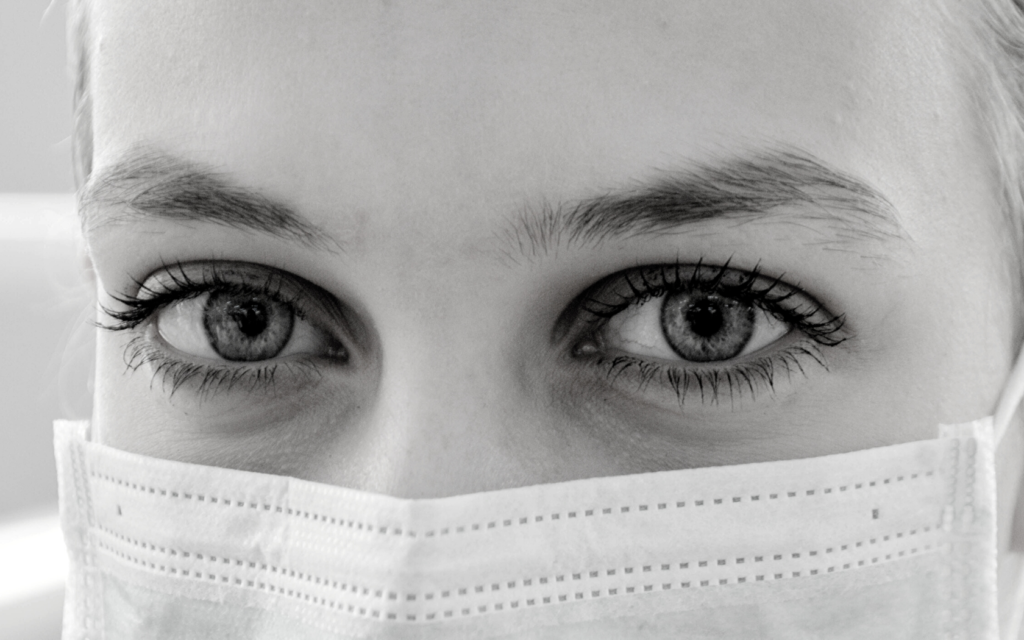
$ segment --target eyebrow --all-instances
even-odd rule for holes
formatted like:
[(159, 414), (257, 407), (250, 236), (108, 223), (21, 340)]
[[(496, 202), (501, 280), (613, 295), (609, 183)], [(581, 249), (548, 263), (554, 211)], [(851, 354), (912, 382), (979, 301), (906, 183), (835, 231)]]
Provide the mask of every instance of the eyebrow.
[(627, 238), (678, 233), (693, 225), (711, 220), (740, 224), (765, 220), (795, 224), (821, 233), (820, 245), (829, 250), (865, 251), (865, 257), (878, 257), (866, 248), (908, 239), (895, 208), (881, 192), (854, 176), (834, 168), (799, 149), (786, 147), (760, 150), (701, 163), (691, 163), (681, 170), (663, 171), (656, 178), (633, 189), (611, 192), (575, 202), (522, 210), (500, 233), (508, 250), (501, 252), (508, 258), (517, 253), (528, 258), (550, 253), (560, 247), (598, 244), (613, 238)]
[[(615, 191), (571, 203), (544, 204), (538, 209), (525, 209), (498, 233), (507, 248), (500, 253), (515, 260), (514, 253), (530, 258), (550, 253), (558, 247), (600, 244), (612, 238), (630, 238), (680, 232), (703, 221), (716, 220), (739, 224), (770, 218), (822, 231), (821, 245), (828, 249), (847, 251), (907, 238), (894, 206), (878, 191), (864, 181), (831, 167), (802, 150), (787, 147), (761, 150), (689, 165), (680, 170), (668, 171), (634, 189)], [(79, 208), (86, 233), (127, 220), (154, 217), (171, 220), (204, 222), (273, 235), (320, 250), (341, 249), (339, 242), (281, 202), (233, 183), (228, 177), (202, 164), (186, 161), (151, 148), (138, 148), (93, 176), (79, 194)]]
[(139, 148), (128, 153), (116, 163), (100, 171), (84, 186), (79, 195), (79, 210), (86, 235), (105, 226), (135, 219), (153, 217), (176, 221), (193, 221), (217, 224), (238, 229), (265, 233), (321, 250), (341, 249), (336, 240), (287, 206), (254, 190), (238, 186), (225, 176), (199, 163), (189, 162), (150, 148)]

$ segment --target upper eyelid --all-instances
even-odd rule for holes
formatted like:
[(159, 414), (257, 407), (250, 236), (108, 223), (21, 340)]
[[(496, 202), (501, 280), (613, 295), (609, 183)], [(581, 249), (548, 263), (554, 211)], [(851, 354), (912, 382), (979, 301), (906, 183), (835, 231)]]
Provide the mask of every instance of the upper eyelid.
[[(701, 260), (694, 263), (678, 263), (640, 266), (618, 272), (602, 279), (587, 289), (581, 297), (579, 307), (593, 315), (598, 326), (639, 300), (666, 294), (670, 291), (696, 285), (733, 289), (732, 293), (750, 292), (751, 302), (770, 312), (786, 316), (802, 330), (816, 340), (828, 345), (840, 344), (852, 334), (846, 326), (846, 314), (837, 314), (799, 286), (787, 282), (784, 275), (772, 276), (764, 274), (759, 263), (749, 270), (731, 267), (731, 259), (721, 264), (706, 264)], [(629, 288), (631, 296), (620, 296), (620, 302), (616, 304), (597, 299), (624, 284)], [(672, 271), (674, 281), (651, 284), (646, 275), (657, 272), (663, 275)], [(782, 303), (795, 297), (805, 308)], [(740, 278), (738, 282), (723, 284), (728, 278)], [(702, 272), (706, 272), (708, 278), (697, 278)], [(605, 309), (594, 309), (595, 305), (604, 305)], [(638, 281), (631, 280), (630, 276), (640, 276)], [(778, 295), (773, 298), (771, 291), (779, 291)], [(688, 272), (689, 278), (680, 278)], [(592, 322), (591, 330), (598, 328)]]
[[(758, 264), (750, 270), (731, 268), (728, 261), (722, 265), (706, 265), (702, 263), (645, 266), (623, 271), (604, 279), (605, 287), (598, 283), (598, 292), (603, 292), (616, 286), (620, 281), (626, 283), (636, 297), (651, 297), (690, 287), (699, 287), (714, 291), (725, 290), (734, 295), (750, 295), (757, 298), (764, 298), (776, 290), (783, 291), (783, 295), (767, 300), (771, 302), (778, 302), (796, 296), (804, 298), (824, 308), (821, 304), (797, 285), (792, 285), (785, 281), (785, 274), (776, 277), (763, 275)], [(674, 281), (651, 282), (648, 277), (653, 271), (663, 275), (670, 270), (674, 272)], [(680, 271), (692, 271), (689, 278), (680, 278)], [(712, 271), (709, 277), (700, 277), (700, 273), (705, 270)], [(731, 276), (740, 279), (732, 283), (725, 281)], [(636, 285), (633, 276), (639, 277), (641, 286)], [(758, 284), (764, 284), (763, 288), (755, 289)]]
[(102, 307), (107, 316), (117, 321), (118, 325), (102, 327), (114, 330), (132, 328), (143, 322), (164, 307), (175, 302), (192, 298), (214, 290), (236, 287), (268, 294), (293, 307), (299, 316), (305, 319), (307, 315), (322, 316), (320, 324), (337, 323), (348, 327), (349, 323), (338, 301), (326, 291), (296, 275), (269, 266), (233, 261), (195, 261), (186, 263), (166, 264), (135, 283), (134, 287), (111, 297), (128, 310), (120, 311)]
[[(743, 286), (748, 288), (760, 279), (770, 280), (760, 274), (760, 265), (755, 265), (750, 271), (729, 267), (731, 259), (720, 265), (707, 265), (702, 262), (665, 264), (640, 266), (624, 270), (605, 277), (587, 289), (583, 295), (587, 301), (605, 304), (597, 297), (609, 295), (615, 289), (625, 284), (630, 290), (631, 295), (619, 297), (621, 303), (608, 306), (623, 309), (630, 305), (675, 290), (680, 290), (688, 286), (704, 286), (718, 289), (727, 275), (736, 274), (744, 278)], [(671, 269), (674, 281), (664, 281), (652, 284), (647, 277), (650, 273), (657, 272), (661, 277)], [(782, 277), (772, 278), (770, 287), (782, 282)], [(707, 271), (712, 277), (700, 278), (701, 271)], [(689, 278), (680, 277), (683, 271), (691, 271)], [(731, 288), (739, 289), (739, 285), (732, 285)]]

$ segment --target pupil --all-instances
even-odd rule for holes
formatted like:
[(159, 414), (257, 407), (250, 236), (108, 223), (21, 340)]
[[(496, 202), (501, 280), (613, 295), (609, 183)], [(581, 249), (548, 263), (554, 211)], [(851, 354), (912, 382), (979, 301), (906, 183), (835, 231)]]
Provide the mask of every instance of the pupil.
[(233, 305), (233, 308), (228, 312), (228, 316), (232, 319), (241, 333), (250, 338), (256, 337), (265, 331), (268, 325), (267, 313), (265, 308), (262, 304), (251, 300), (244, 303)]
[(704, 338), (709, 338), (715, 335), (722, 329), (724, 322), (722, 311), (719, 305), (707, 299), (703, 299), (690, 305), (685, 314), (686, 322), (694, 333)]

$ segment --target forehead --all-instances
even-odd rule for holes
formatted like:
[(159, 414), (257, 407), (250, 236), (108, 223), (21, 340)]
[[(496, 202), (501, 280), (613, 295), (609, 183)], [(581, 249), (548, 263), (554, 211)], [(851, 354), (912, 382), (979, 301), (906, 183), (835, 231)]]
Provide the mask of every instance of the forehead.
[(874, 180), (883, 192), (925, 197), (934, 188), (890, 167), (907, 167), (941, 181), (953, 169), (943, 159), (964, 133), (949, 128), (950, 113), (963, 101), (933, 3), (868, 0), (856, 3), (820, 0), (742, 1), (520, 2), (513, 5), (471, 2), (246, 2), (239, 0), (98, 0), (92, 13), (96, 166), (112, 163), (130, 147), (145, 143), (219, 167), (313, 212), (371, 210), (379, 221), (414, 211), (421, 222), (470, 211), (478, 218), (533, 197), (580, 197), (589, 189), (620, 187), (655, 170), (737, 146), (779, 141), (809, 149), (818, 156)]

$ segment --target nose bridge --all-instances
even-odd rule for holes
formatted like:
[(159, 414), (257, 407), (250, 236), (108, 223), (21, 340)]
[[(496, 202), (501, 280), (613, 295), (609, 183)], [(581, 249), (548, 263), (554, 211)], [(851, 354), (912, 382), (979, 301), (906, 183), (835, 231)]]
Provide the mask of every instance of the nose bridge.
[[(374, 450), (362, 452), (376, 461), (372, 480), (376, 490), (401, 497), (422, 497), (460, 494), (491, 488), (502, 474), (498, 469), (511, 463), (500, 445), (507, 415), (494, 388), (495, 377), (500, 377), (501, 366), (492, 355), (479, 349), (455, 348), (445, 353), (447, 345), (436, 345), (416, 353), (393, 354), (385, 359), (375, 404), (367, 427)], [(395, 342), (396, 350), (413, 337), (407, 334), (404, 340)]]
[(481, 244), (482, 233), (474, 228), (444, 234), (424, 229), (418, 243), (404, 247), (403, 257), (416, 256), (412, 262), (422, 267), (410, 274), (405, 262), (393, 270), (390, 287), (379, 296), (380, 307), (375, 316), (381, 343), (382, 365), (382, 396), (390, 406), (404, 406), (407, 410), (437, 415), (451, 413), (453, 406), (459, 407), (458, 416), (481, 406), (493, 390), (494, 381), (505, 374), (509, 336), (514, 332), (515, 317), (507, 312), (508, 286), (502, 272), (486, 261)]
[(381, 414), (390, 415), (392, 421), (435, 425), (446, 424), (454, 426), (472, 421), (486, 420), (488, 408), (495, 408), (495, 384), (504, 373), (498, 346), (475, 331), (452, 326), (446, 331), (418, 330), (408, 329), (397, 335), (385, 346), (378, 402)]
[(373, 490), (403, 497), (451, 495), (493, 488), (504, 474), (501, 469), (517, 464), (501, 443), (506, 428), (514, 413), (516, 391), (508, 351), (511, 320), (491, 305), (482, 285), (438, 277), (423, 282), (414, 294), (399, 297), (378, 324), (382, 363), (379, 385), (365, 431), (367, 448), (362, 454), (377, 461), (369, 479)]

